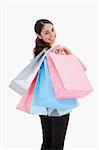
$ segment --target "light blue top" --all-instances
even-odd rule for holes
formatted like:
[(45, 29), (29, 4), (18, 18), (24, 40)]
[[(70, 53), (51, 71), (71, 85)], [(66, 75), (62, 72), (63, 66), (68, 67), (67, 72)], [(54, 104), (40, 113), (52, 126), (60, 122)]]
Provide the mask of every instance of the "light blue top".
[(67, 111), (56, 109), (47, 108), (46, 111), (47, 109), (47, 115), (50, 116), (62, 116), (71, 112), (73, 111), (69, 110)]

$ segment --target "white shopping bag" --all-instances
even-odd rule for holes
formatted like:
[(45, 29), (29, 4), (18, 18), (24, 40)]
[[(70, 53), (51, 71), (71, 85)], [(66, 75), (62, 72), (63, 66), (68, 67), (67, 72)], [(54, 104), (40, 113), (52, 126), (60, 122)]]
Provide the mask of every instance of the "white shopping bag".
[[(32, 82), (41, 66), (43, 61), (45, 57), (53, 48), (51, 48), (50, 49), (46, 51), (45, 49), (39, 53), (36, 57), (32, 59), (30, 63), (14, 78), (10, 84), (9, 87), (19, 94), (22, 95), (26, 92)], [(56, 45), (54, 48), (56, 48), (60, 46), (61, 45)]]

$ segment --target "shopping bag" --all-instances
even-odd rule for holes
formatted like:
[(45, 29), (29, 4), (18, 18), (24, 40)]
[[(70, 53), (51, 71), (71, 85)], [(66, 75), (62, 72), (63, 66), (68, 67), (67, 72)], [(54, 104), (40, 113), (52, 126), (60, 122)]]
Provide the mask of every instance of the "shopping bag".
[(71, 98), (71, 100), (68, 98), (67, 98), (60, 100), (55, 97), (54, 91), (51, 79), (50, 74), (48, 67), (47, 61), (45, 58), (42, 64), (41, 68), (38, 74), (38, 76), (35, 87), (34, 92), (32, 99), (32, 106), (41, 106), (47, 108), (47, 107), (50, 108), (56, 109), (69, 110), (74, 108), (78, 106), (78, 102), (77, 99), (73, 98)]
[(16, 92), (21, 95), (23, 95), (29, 87), (30, 85), (37, 73), (40, 68), (43, 61), (45, 57), (49, 52), (51, 50), (54, 48), (58, 47), (61, 45), (56, 45), (55, 47), (48, 49), (50, 50), (45, 51), (45, 49), (39, 53), (36, 57), (32, 59), (30, 63), (14, 78), (14, 81), (13, 79), (9, 86), (11, 88)]
[(55, 94), (56, 98), (60, 98), (58, 99), (65, 98), (81, 98), (87, 95), (91, 92), (93, 91), (93, 89), (84, 70), (80, 62), (79, 61), (76, 56), (72, 55), (57, 55), (51, 52), (46, 56), (47, 59), (50, 72), (51, 77), (53, 84)]
[(30, 81), (30, 84), (27, 79), (28, 79), (31, 74), (32, 74), (32, 76), (33, 78), (30, 80), (33, 81), (31, 80), (34, 78), (36, 73), (37, 73), (37, 71), (39, 68), (40, 67), (39, 63), (40, 57), (41, 59), (44, 54), (44, 51), (41, 52), (41, 53), (31, 60), (31, 62), (17, 75), (14, 79), (14, 81), (13, 79), (9, 86), (11, 88), (16, 92), (21, 95), (23, 95), (29, 87), (31, 83)]
[(29, 88), (23, 96), (22, 96), (21, 100), (16, 107), (18, 109), (22, 110), (26, 112), (30, 112), (31, 108), (31, 106), (32, 98), (31, 98), (33, 94), (35, 85), (37, 79), (37, 75), (36, 75)]
[(16, 109), (23, 111), (27, 113), (34, 114), (34, 115), (36, 114), (43, 115), (41, 114), (46, 115), (47, 115), (46, 108), (36, 106), (32, 106), (32, 96), (34, 91), (35, 85), (37, 79), (37, 75), (36, 75), (29, 88), (26, 92), (22, 97), (19, 103), (17, 104)]

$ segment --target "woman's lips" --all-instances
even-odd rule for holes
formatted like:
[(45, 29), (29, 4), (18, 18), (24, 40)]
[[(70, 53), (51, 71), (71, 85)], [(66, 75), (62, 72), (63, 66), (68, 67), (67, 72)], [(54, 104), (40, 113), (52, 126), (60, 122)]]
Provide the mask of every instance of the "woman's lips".
[(48, 40), (53, 41), (55, 39), (50, 39)]

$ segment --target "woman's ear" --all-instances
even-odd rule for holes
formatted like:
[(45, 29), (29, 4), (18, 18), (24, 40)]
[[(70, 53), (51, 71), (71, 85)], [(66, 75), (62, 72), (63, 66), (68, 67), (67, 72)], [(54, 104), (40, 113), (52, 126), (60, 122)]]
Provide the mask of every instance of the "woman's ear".
[(42, 39), (42, 36), (37, 33), (36, 34), (39, 39)]

